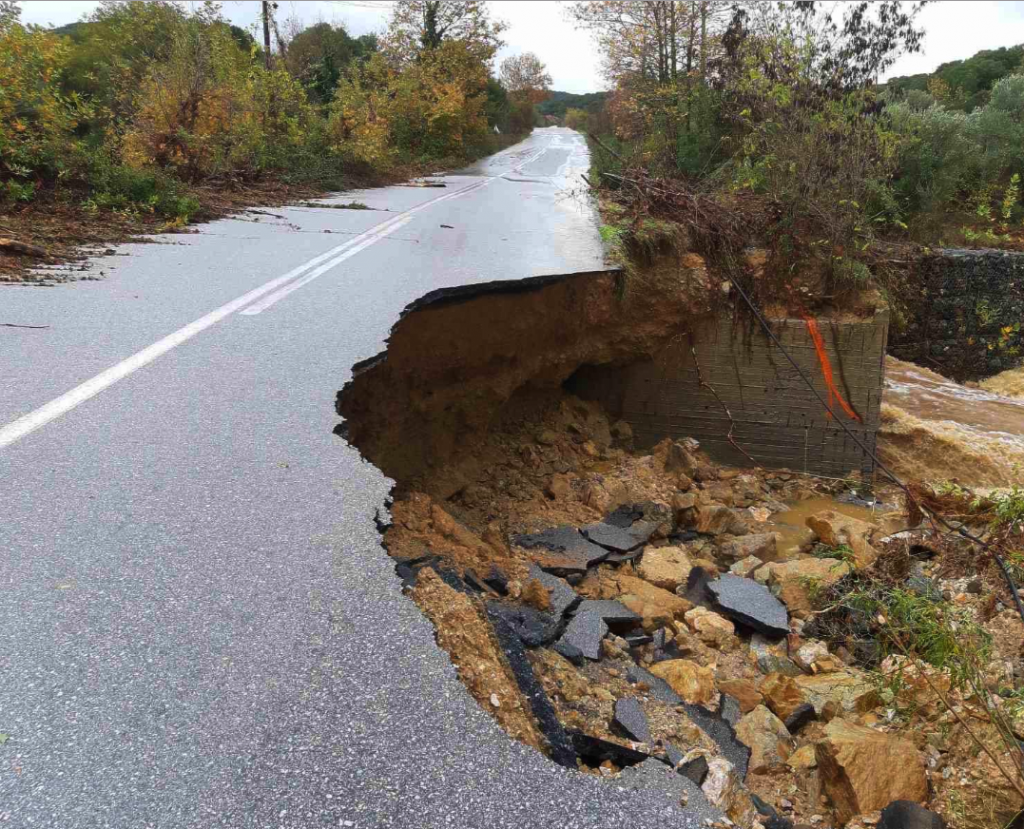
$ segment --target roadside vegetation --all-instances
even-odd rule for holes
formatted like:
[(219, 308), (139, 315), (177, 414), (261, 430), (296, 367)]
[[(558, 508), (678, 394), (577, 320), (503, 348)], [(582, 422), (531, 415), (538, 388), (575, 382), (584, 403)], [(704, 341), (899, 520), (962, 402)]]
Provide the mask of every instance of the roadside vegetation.
[[(111, 240), (142, 225), (169, 230), (238, 206), (277, 201), (357, 184), (379, 183), (466, 162), (508, 145), (534, 126), (533, 106), (551, 85), (543, 66), (533, 54), (507, 59), (499, 79), (491, 67), (505, 27), (482, 1), (412, 0), (396, 4), (385, 33), (352, 38), (342, 26), (320, 23), (304, 29), (297, 21), (266, 21), (274, 39), (270, 52), (247, 31), (226, 22), (217, 3), (187, 4), (165, 0), (106, 2), (81, 22), (53, 31), (20, 23), (18, 4), (0, 0), (0, 237), (15, 237), (59, 255), (69, 243)], [(7, 256), (6, 265), (16, 269), (24, 259)]]
[(1024, 208), (1020, 200), (1024, 157), (1024, 75), (1019, 48), (994, 53), (943, 67), (928, 81), (877, 83), (902, 54), (919, 50), (925, 33), (916, 23), (920, 4), (852, 3), (735, 4), (703, 0), (696, 2), (580, 2), (569, 8), (572, 19), (595, 36), (612, 89), (602, 113), (567, 110), (566, 123), (591, 134), (594, 166), (592, 184), (626, 209), (610, 220), (625, 224), (624, 245), (638, 227), (684, 196), (704, 203), (709, 221), (695, 218), (706, 211), (691, 211), (696, 235), (721, 247), (730, 231), (709, 220), (715, 203), (743, 216), (744, 235), (727, 246), (733, 250), (759, 238), (773, 240), (769, 266), (783, 278), (810, 267), (825, 274), (824, 293), (867, 286), (870, 277), (881, 278), (897, 244), (1024, 248)]

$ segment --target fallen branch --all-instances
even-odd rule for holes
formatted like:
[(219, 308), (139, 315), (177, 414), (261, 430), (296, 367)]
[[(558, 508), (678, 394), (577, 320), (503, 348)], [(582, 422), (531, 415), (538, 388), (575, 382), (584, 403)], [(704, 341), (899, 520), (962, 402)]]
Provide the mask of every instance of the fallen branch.
[(49, 253), (43, 249), (39, 247), (7, 238), (0, 238), (0, 249), (6, 250), (15, 253), (42, 258), (49, 258)]
[(601, 148), (620, 161), (624, 161), (621, 155), (606, 145), (596, 136), (591, 131), (586, 134)]

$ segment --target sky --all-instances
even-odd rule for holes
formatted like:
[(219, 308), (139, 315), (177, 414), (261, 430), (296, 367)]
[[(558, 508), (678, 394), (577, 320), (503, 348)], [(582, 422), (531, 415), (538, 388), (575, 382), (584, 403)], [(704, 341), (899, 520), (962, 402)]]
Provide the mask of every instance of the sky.
[[(496, 16), (511, 24), (505, 35), (507, 44), (497, 56), (499, 61), (506, 56), (526, 51), (536, 52), (552, 76), (554, 89), (577, 93), (591, 92), (605, 88), (596, 51), (588, 34), (578, 31), (565, 18), (565, 3), (552, 0), (497, 0), (491, 3)], [(939, 0), (925, 7), (920, 19), (926, 31), (923, 53), (903, 56), (887, 76), (915, 74), (932, 71), (943, 62), (970, 57), (978, 51), (1024, 43), (1024, 0)], [(321, 21), (344, 24), (352, 36), (383, 30), (391, 3), (381, 0), (298, 2), (294, 0), (279, 0), (279, 21), (297, 16), (305, 25)], [(24, 0), (21, 4), (23, 22), (59, 26), (77, 20), (99, 5), (92, 0)], [(222, 0), (223, 12), (232, 22), (244, 27), (252, 27), (258, 18), (260, 4), (254, 0)]]

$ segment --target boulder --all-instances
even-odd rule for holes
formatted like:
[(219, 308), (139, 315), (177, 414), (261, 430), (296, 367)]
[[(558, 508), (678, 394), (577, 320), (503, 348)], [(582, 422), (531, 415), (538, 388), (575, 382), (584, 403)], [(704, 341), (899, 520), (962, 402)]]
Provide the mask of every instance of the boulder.
[(792, 677), (777, 672), (773, 672), (767, 676), (760, 686), (760, 691), (763, 696), (765, 705), (778, 717), (784, 721), (806, 703), (803, 693)]
[(812, 557), (780, 563), (770, 563), (766, 566), (768, 570), (768, 583), (778, 585), (778, 597), (785, 603), (790, 613), (798, 618), (807, 618), (814, 610), (811, 598), (812, 585), (820, 589), (829, 587), (837, 582), (852, 570), (848, 564), (837, 559)]
[(809, 744), (803, 746), (795, 751), (790, 756), (787, 761), (787, 765), (795, 770), (807, 770), (816, 768), (817, 764), (816, 755), (816, 749), (814, 745)]
[[(664, 450), (664, 472), (684, 475), (693, 478), (698, 468), (698, 461), (691, 452), (682, 442), (672, 440)], [(655, 449), (656, 455), (660, 454), (661, 446)]]
[(715, 581), (709, 583), (707, 587), (711, 594), (717, 608), (722, 614), (743, 625), (770, 636), (780, 637), (789, 634), (789, 622), (786, 608), (763, 586), (752, 580), (732, 575), (724, 575)]
[(718, 614), (701, 607), (696, 607), (686, 613), (683, 618), (700, 640), (708, 645), (723, 649), (732, 639), (735, 635), (735, 627), (732, 622)]
[(835, 511), (825, 511), (808, 517), (806, 523), (821, 543), (833, 547), (844, 545), (849, 546), (853, 552), (857, 569), (864, 569), (871, 566), (878, 557), (878, 552), (870, 543), (871, 535), (876, 529), (875, 525), (842, 514)]
[(737, 679), (732, 679), (719, 682), (719, 691), (736, 699), (743, 714), (748, 713), (762, 703), (763, 697), (761, 692), (754, 683), (747, 680)]
[(687, 510), (692, 509), (697, 506), (698, 499), (697, 492), (680, 492), (675, 494), (672, 499), (671, 504), (673, 515), (677, 523), (683, 523), (683, 514)]
[(777, 536), (773, 533), (760, 533), (746, 535), (721, 544), (718, 549), (719, 555), (729, 561), (737, 562), (752, 556), (764, 561), (773, 561), (777, 553)]
[(551, 499), (557, 501), (566, 501), (573, 498), (572, 478), (567, 474), (559, 473), (552, 475), (545, 487), (545, 494)]
[(646, 632), (651, 633), (675, 620), (682, 620), (686, 612), (694, 607), (691, 602), (668, 591), (655, 586), (642, 579), (618, 573), (616, 579), (617, 585), (621, 592), (617, 598), (621, 603), (641, 617), (641, 625)]
[(684, 547), (678, 546), (656, 548), (648, 546), (644, 551), (639, 567), (639, 575), (645, 580), (656, 586), (666, 590), (673, 591), (681, 585), (685, 585), (690, 572), (693, 566)]
[(783, 722), (762, 704), (740, 720), (735, 729), (737, 738), (752, 750), (748, 768), (750, 772), (761, 773), (784, 763), (791, 753), (791, 737)]
[(831, 800), (839, 823), (845, 823), (856, 815), (881, 809), (896, 800), (924, 801), (929, 791), (923, 759), (912, 742), (840, 719), (834, 719), (825, 729), (824, 738), (816, 746), (816, 757), (823, 791)]
[(803, 643), (792, 655), (793, 661), (801, 668), (810, 673), (817, 673), (825, 667), (836, 670), (839, 666), (838, 660), (831, 656), (825, 643), (820, 641)]
[(793, 678), (803, 697), (803, 701), (812, 704), (817, 715), (821, 716), (826, 706), (831, 702), (838, 710), (850, 713), (863, 713), (875, 707), (878, 701), (878, 696), (876, 686), (862, 675), (848, 669), (846, 670), (807, 676), (801, 675)]
[(708, 535), (717, 535), (730, 534), (736, 536), (742, 536), (749, 533), (749, 527), (740, 513), (726, 506), (717, 504), (699, 505), (695, 510), (696, 514), (695, 528), (697, 532)]
[(710, 704), (714, 699), (717, 692), (715, 685), (714, 672), (711, 668), (703, 667), (694, 662), (683, 659), (670, 659), (656, 664), (649, 669), (652, 674), (665, 680), (672, 690), (684, 701), (689, 703)]
[(945, 829), (946, 824), (942, 817), (911, 801), (901, 800), (891, 803), (882, 810), (877, 829)]
[(749, 556), (731, 565), (729, 569), (729, 573), (742, 577), (750, 577), (759, 568), (765, 563), (762, 560), (754, 556)]

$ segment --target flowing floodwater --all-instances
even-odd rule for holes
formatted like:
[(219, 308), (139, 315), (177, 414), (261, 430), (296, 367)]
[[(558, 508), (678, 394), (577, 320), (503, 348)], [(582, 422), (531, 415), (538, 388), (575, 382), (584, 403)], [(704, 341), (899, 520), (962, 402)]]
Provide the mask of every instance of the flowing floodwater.
[(1024, 480), (1024, 400), (1003, 396), (986, 389), (958, 384), (928, 369), (889, 357), (886, 361), (885, 389), (882, 408), (882, 425), (879, 435), (879, 451), (884, 462), (893, 466), (899, 475), (926, 480), (955, 479), (966, 485), (985, 487), (1003, 486)]

